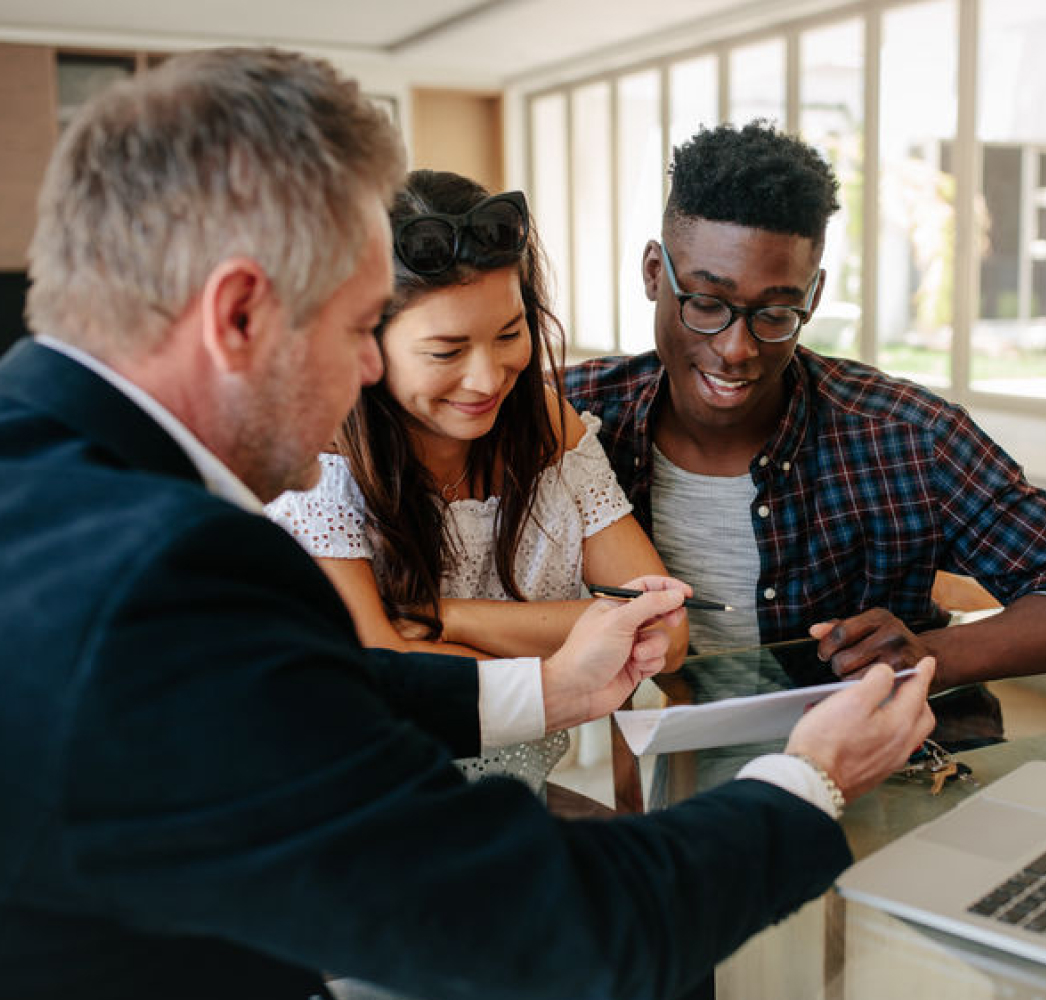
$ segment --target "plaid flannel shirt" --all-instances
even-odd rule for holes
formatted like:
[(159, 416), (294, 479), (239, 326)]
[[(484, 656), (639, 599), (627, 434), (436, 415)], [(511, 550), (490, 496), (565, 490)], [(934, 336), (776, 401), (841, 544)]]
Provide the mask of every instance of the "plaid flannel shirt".
[[(785, 375), (790, 400), (778, 430), (749, 465), (758, 492), (750, 511), (761, 562), (755, 597), (763, 642), (799, 636), (813, 623), (883, 606), (907, 622), (932, 616), (931, 590), (937, 569), (973, 576), (1004, 604), (1031, 592), (1046, 592), (1046, 493), (1029, 485), (1020, 467), (973, 423), (967, 412), (913, 383), (890, 377), (861, 363), (822, 357), (800, 346)], [(600, 438), (641, 525), (651, 533), (652, 417), (666, 385), (664, 370), (654, 352), (636, 356), (595, 359), (565, 370), (565, 394), (578, 411), (588, 410), (602, 419)]]

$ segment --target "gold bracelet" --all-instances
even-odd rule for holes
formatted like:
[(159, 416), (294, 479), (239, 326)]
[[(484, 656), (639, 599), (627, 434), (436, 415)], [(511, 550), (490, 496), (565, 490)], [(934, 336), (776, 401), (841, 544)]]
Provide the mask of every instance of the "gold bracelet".
[(838, 785), (819, 763), (809, 756), (801, 753), (790, 754), (803, 761), (814, 770), (822, 782), (828, 794), (833, 811), (835, 820), (840, 818), (846, 805), (846, 801), (841, 790)]

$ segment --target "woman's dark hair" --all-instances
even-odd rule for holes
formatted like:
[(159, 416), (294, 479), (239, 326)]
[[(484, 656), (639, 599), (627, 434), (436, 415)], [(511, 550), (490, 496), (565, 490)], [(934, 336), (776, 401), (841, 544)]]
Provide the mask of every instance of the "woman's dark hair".
[[(384, 381), (365, 389), (343, 426), (337, 445), (349, 464), (366, 504), (366, 530), (373, 549), (372, 563), (381, 597), (391, 618), (410, 618), (427, 626), (429, 637), (437, 637), (442, 629), (438, 611), (441, 577), (453, 563), (456, 542), (445, 527), (439, 488), (411, 447), (407, 415), (389, 392)], [(523, 599), (514, 576), (515, 557), (525, 523), (532, 512), (540, 473), (559, 458), (560, 443), (548, 411), (546, 379), (559, 387), (559, 368), (562, 363), (562, 328), (548, 307), (545, 257), (531, 220), (530, 234), (517, 264), (525, 316), (532, 343), (531, 359), (502, 405), (491, 432), (472, 443), (466, 468), (467, 480), (488, 497), (500, 486), (500, 499), (495, 524), (495, 565), (504, 590), (516, 600)], [(408, 175), (406, 185), (397, 195), (389, 214), (392, 228), (403, 218), (426, 213), (462, 214), (490, 195), (480, 184), (454, 173), (419, 169)], [(416, 275), (395, 258), (395, 290), (378, 332), (379, 344), (388, 321), (430, 291), (475, 280), (478, 272), (497, 268), (456, 261), (452, 267), (436, 275)], [(560, 423), (563, 427), (563, 405), (560, 397)], [(503, 480), (494, 482), (496, 468)]]

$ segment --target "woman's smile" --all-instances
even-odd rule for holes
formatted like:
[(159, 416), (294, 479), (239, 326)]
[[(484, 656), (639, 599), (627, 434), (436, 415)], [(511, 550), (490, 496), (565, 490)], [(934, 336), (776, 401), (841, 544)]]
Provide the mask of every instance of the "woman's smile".
[(484, 399), (476, 401), (465, 401), (449, 399), (443, 401), (452, 407), (469, 416), (483, 416), (498, 408), (502, 397), (500, 392)]

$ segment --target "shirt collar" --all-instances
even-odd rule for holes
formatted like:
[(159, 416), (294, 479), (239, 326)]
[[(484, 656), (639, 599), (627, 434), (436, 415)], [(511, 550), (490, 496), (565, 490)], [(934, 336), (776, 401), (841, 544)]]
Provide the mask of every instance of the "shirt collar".
[(636, 438), (635, 443), (635, 454), (649, 457), (652, 453), (652, 423), (655, 405), (663, 386), (667, 385), (667, 374), (664, 365), (656, 359), (656, 366), (653, 370), (654, 377), (644, 380), (636, 397), (634, 425)]
[(215, 495), (249, 512), (264, 513), (264, 506), (256, 495), (170, 411), (140, 387), (79, 347), (46, 335), (38, 335), (34, 338), (39, 343), (68, 357), (94, 372), (131, 400), (169, 434), (184, 451), (197, 470), (206, 488)]

